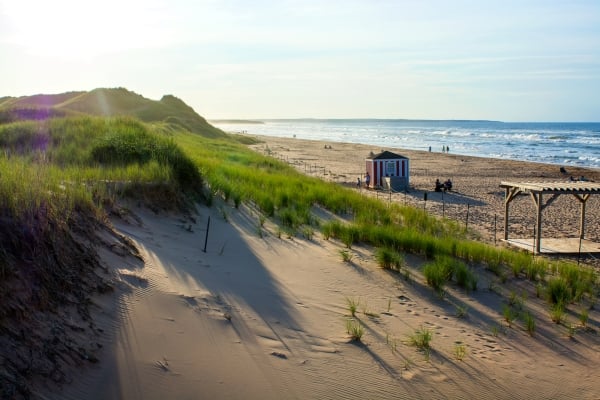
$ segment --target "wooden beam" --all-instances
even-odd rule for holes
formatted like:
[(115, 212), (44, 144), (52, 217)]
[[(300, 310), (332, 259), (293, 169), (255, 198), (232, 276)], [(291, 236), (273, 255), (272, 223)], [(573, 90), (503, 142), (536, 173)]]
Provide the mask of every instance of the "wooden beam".
[(505, 187), (505, 200), (504, 204), (505, 208), (504, 227), (504, 240), (508, 240), (509, 232), (509, 205), (512, 200), (522, 191), (517, 187), (509, 188), (511, 187)]
[(517, 187), (513, 187), (512, 189), (508, 187), (506, 189), (506, 193), (505, 202), (509, 202), (513, 200), (521, 191), (521, 189)]
[(585, 235), (585, 219), (586, 207), (586, 203), (590, 196), (590, 194), (582, 194), (584, 195), (573, 194), (580, 202), (581, 206), (580, 213), (580, 228), (579, 237), (580, 239), (584, 239)]
[(584, 203), (589, 199), (590, 195), (591, 194), (585, 194), (581, 195), (573, 193), (573, 197), (574, 196), (582, 203)]
[(585, 218), (586, 206), (586, 202), (582, 202), (581, 204), (580, 217), (580, 236), (579, 234), (580, 239), (584, 239), (585, 233)]
[(542, 192), (538, 192), (530, 191), (530, 196), (533, 202), (536, 207), (536, 222), (534, 236), (534, 242), (535, 254), (539, 254), (541, 249), (541, 237), (542, 215), (542, 211), (543, 207), (542, 202)]
[(536, 195), (541, 192), (530, 192), (530, 196), (536, 208), (540, 207), (540, 203), (538, 201), (538, 197), (537, 199)]
[(540, 192), (536, 194), (538, 195), (536, 203), (537, 203), (536, 226), (535, 241), (536, 254), (540, 254), (541, 248), (541, 238), (542, 216), (542, 193)]

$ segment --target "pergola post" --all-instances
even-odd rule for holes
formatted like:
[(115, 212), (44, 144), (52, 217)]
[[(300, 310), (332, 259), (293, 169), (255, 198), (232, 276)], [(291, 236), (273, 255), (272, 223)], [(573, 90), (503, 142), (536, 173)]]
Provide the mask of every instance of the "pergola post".
[(504, 203), (505, 208), (504, 227), (504, 240), (508, 240), (509, 218), (509, 202), (510, 204), (509, 195), (509, 189), (510, 188), (506, 187), (505, 192), (505, 205)]
[(534, 233), (534, 242), (535, 254), (539, 254), (541, 249), (541, 237), (542, 215), (542, 192), (532, 191), (530, 193), (531, 198), (534, 203), (536, 207), (536, 223)]
[(574, 194), (575, 197), (579, 200), (581, 204), (580, 215), (580, 232), (579, 237), (580, 239), (584, 239), (585, 235), (585, 221), (586, 203), (590, 195), (586, 194), (581, 196)]
[(540, 254), (541, 250), (541, 239), (542, 217), (542, 191), (537, 194), (537, 202), (536, 200), (537, 205), (536, 226), (536, 233), (535, 242), (536, 254)]
[(580, 239), (584, 239), (585, 219), (585, 215), (586, 203), (585, 201), (581, 203), (581, 210), (580, 229)]
[(504, 240), (508, 240), (509, 230), (509, 204), (521, 190), (518, 188), (513, 188), (505, 187), (505, 207), (504, 230)]

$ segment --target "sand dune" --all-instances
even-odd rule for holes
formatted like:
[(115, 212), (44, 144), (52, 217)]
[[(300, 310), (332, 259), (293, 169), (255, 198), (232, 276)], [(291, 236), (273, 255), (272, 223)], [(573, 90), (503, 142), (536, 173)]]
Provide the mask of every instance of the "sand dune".
[[(502, 287), (481, 269), (478, 290), (470, 294), (451, 286), (443, 300), (426, 286), (418, 268), (424, 261), (407, 255), (410, 277), (378, 269), (369, 247), (351, 248), (352, 261), (343, 263), (339, 253), (344, 247), (338, 242), (324, 240), (318, 233), (311, 239), (278, 237), (276, 228), (267, 223), (258, 236), (258, 216), (253, 210), (222, 204), (211, 208), (199, 207), (195, 216), (157, 214), (134, 207), (135, 218), (113, 220), (116, 231), (132, 239), (142, 258), (105, 252), (103, 256), (118, 271), (120, 304), (111, 304), (107, 297), (97, 299), (96, 314), (103, 314), (108, 335), (98, 365), (76, 373), (73, 385), (52, 392), (47, 398), (85, 399), (337, 399), (358, 398), (379, 399), (532, 398), (597, 399), (600, 392), (598, 369), (600, 365), (600, 315), (592, 309), (587, 330), (579, 329), (570, 338), (566, 327), (553, 324), (547, 316), (547, 304), (535, 296), (533, 285), (524, 281)], [(443, 161), (463, 168), (451, 173), (458, 191), (449, 205), (462, 205), (460, 199), (476, 200), (490, 206), (501, 200), (495, 175), (522, 173), (517, 163), (501, 163), (484, 176), (492, 163), (448, 155)], [(268, 139), (268, 147), (289, 161), (314, 159), (315, 163), (327, 162), (327, 178), (350, 184), (361, 174), (366, 147), (335, 144), (326, 154), (340, 153), (338, 158), (326, 160), (299, 141)], [(502, 317), (502, 307), (510, 289), (526, 296), (526, 305), (537, 317), (536, 335), (530, 337), (519, 322), (509, 327)], [(413, 182), (417, 190), (428, 187), (434, 177), (451, 171), (426, 155), (413, 153)], [(346, 321), (351, 319), (347, 299), (359, 302), (356, 317), (365, 331), (361, 342), (352, 341), (346, 331)], [(422, 327), (434, 332), (429, 356), (409, 344), (408, 338)], [(466, 168), (481, 167), (480, 192), (467, 185), (473, 180), (473, 171)], [(485, 227), (485, 212), (474, 213), (473, 219)], [(534, 174), (553, 174), (554, 167), (541, 166)], [(206, 252), (203, 252), (207, 221), (211, 220)], [(354, 157), (361, 162), (353, 169), (346, 163)], [(419, 202), (417, 193), (406, 200)], [(461, 309), (467, 313), (463, 318), (456, 316)], [(465, 349), (464, 359), (456, 352)]]

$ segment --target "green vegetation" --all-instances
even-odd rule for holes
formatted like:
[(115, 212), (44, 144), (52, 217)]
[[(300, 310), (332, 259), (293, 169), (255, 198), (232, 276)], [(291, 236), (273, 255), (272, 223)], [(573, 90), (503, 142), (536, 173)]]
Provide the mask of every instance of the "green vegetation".
[(347, 306), (351, 316), (354, 317), (358, 308), (359, 304), (360, 304), (360, 300), (353, 298), (346, 297), (346, 300)]
[(504, 318), (510, 328), (512, 325), (514, 321), (518, 316), (518, 312), (515, 310), (509, 305), (505, 304), (502, 311), (503, 313)]
[(559, 304), (555, 304), (551, 307), (550, 312), (550, 317), (553, 322), (557, 324), (561, 324), (565, 319), (566, 318), (564, 305), (560, 303)]
[[(74, 92), (62, 95), (14, 99), (5, 97), (0, 105), (0, 213), (4, 224), (3, 243), (11, 243), (0, 249), (0, 283), (19, 272), (14, 253), (29, 259), (37, 257), (40, 247), (34, 244), (47, 242), (58, 227), (66, 234), (83, 215), (101, 221), (121, 197), (133, 197), (154, 208), (183, 208), (197, 201), (221, 207), (223, 218), (228, 219), (224, 203), (237, 207), (247, 205), (258, 214), (257, 233), (262, 237), (266, 221), (275, 226), (277, 237), (317, 239), (336, 241), (345, 247), (339, 252), (344, 261), (351, 262), (351, 248), (358, 244), (373, 247), (376, 260), (381, 269), (400, 271), (408, 281), (416, 269), (407, 268), (405, 257), (409, 254), (420, 256), (426, 262), (421, 271), (427, 284), (440, 293), (451, 283), (467, 291), (477, 290), (479, 269), (488, 269), (502, 284), (508, 280), (527, 279), (535, 284), (536, 296), (546, 296), (553, 321), (563, 322), (566, 308), (572, 303), (595, 304), (598, 294), (598, 278), (594, 270), (565, 261), (552, 261), (523, 252), (488, 245), (478, 240), (460, 224), (432, 216), (422, 209), (381, 201), (336, 184), (305, 176), (287, 164), (248, 149), (245, 145), (256, 142), (244, 135), (227, 135), (211, 126), (180, 100), (170, 95), (154, 102), (122, 89), (98, 89), (91, 92)], [(513, 291), (502, 313), (510, 326), (523, 308), (523, 301)], [(412, 337), (417, 347), (428, 348), (432, 332), (421, 328)], [(526, 329), (531, 333), (536, 328), (532, 316), (526, 312), (523, 316)], [(354, 317), (359, 301), (346, 298), (350, 314)], [(466, 308), (457, 308), (457, 316), (465, 317)], [(10, 236), (15, 231), (23, 233), (16, 240)], [(582, 326), (589, 317), (582, 314)], [(17, 244), (19, 240), (32, 246)]]
[(583, 327), (586, 327), (589, 319), (589, 310), (587, 309), (582, 309), (580, 313), (579, 318), (580, 322)]
[(400, 270), (405, 264), (404, 258), (399, 253), (392, 249), (386, 247), (382, 247), (375, 250), (375, 256), (380, 267), (384, 269), (400, 271)]
[(339, 252), (341, 256), (343, 261), (347, 263), (351, 263), (353, 256), (351, 252), (345, 249), (339, 250)]
[(466, 357), (467, 351), (466, 345), (462, 343), (458, 342), (456, 342), (454, 348), (454, 353), (455, 357), (458, 361), (462, 361)]
[(457, 318), (466, 318), (468, 313), (468, 307), (464, 305), (457, 305), (456, 308), (456, 312), (455, 314)]
[(360, 321), (353, 319), (347, 319), (346, 322), (346, 330), (347, 332), (350, 336), (351, 340), (360, 342), (364, 333), (364, 329)]
[(40, 95), (16, 98), (4, 98), (0, 105), (0, 124), (8, 122), (27, 120), (38, 121), (61, 117), (74, 117), (84, 115), (107, 117), (128, 116), (149, 124), (163, 132), (187, 131), (211, 138), (222, 138), (226, 137), (225, 133), (209, 124), (189, 106), (175, 96), (165, 95), (158, 101), (147, 99), (124, 88), (98, 88), (88, 92), (72, 92), (54, 95)]
[[(183, 152), (173, 139), (159, 134), (153, 133), (141, 122), (127, 118), (112, 119), (89, 117), (72, 117), (33, 122), (25, 121), (0, 125), (0, 146), (3, 150), (3, 159), (4, 166), (0, 172), (4, 176), (8, 176), (17, 164), (22, 166), (15, 170), (38, 178), (23, 178), (17, 188), (4, 181), (0, 190), (23, 191), (30, 194), (30, 202), (40, 201), (36, 193), (62, 193), (68, 198), (74, 196), (87, 198), (89, 202), (93, 194), (98, 204), (108, 198), (114, 200), (114, 195), (132, 195), (166, 205), (179, 206), (183, 204), (185, 195), (200, 200), (203, 181), (195, 164)], [(68, 206), (62, 201), (54, 201), (56, 208)], [(42, 183), (38, 182), (40, 176), (45, 176)]]
[(557, 278), (553, 278), (548, 281), (547, 290), (547, 299), (550, 304), (562, 308), (570, 302), (572, 293), (571, 289), (565, 279), (559, 277)]
[(500, 331), (500, 327), (497, 325), (495, 325), (490, 328), (490, 331), (493, 337), (498, 337)]
[[(0, 110), (8, 123), (0, 124), (0, 148), (4, 149), (5, 170), (21, 163), (29, 174), (49, 177), (36, 180), (26, 178), (20, 182), (44, 182), (35, 188), (23, 183), (23, 192), (31, 193), (29, 201), (18, 201), (20, 207), (41, 201), (49, 193), (63, 193), (62, 198), (73, 199), (97, 207), (104, 202), (113, 202), (117, 196), (134, 194), (146, 199), (163, 199), (165, 204), (180, 206), (190, 200), (204, 199), (209, 206), (217, 197), (237, 207), (245, 203), (259, 211), (261, 228), (266, 219), (272, 219), (289, 238), (299, 234), (310, 241), (318, 231), (327, 240), (337, 240), (350, 250), (355, 243), (374, 246), (376, 258), (382, 268), (399, 270), (405, 266), (403, 254), (416, 254), (432, 260), (423, 270), (427, 283), (439, 291), (451, 280), (466, 290), (476, 290), (478, 278), (473, 269), (482, 265), (505, 282), (509, 273), (518, 278), (522, 275), (543, 285), (550, 273), (547, 292), (550, 304), (596, 298), (597, 276), (593, 271), (567, 262), (550, 262), (542, 257), (532, 258), (528, 253), (494, 247), (469, 238), (470, 234), (463, 226), (449, 220), (436, 218), (421, 209), (382, 202), (329, 182), (304, 176), (287, 164), (248, 149), (245, 144), (255, 142), (246, 135), (227, 135), (210, 125), (180, 100), (172, 96), (165, 96), (159, 101), (150, 100), (121, 88), (21, 98), (3, 98)], [(326, 211), (332, 217), (321, 220), (315, 217), (317, 208)], [(16, 190), (3, 183), (5, 194)]]
[(577, 330), (575, 325), (571, 323), (569, 323), (567, 327), (567, 334), (570, 339), (572, 339), (574, 336)]
[(427, 284), (429, 285), (438, 292), (442, 292), (446, 282), (452, 280), (453, 276), (455, 278), (457, 285), (467, 290), (476, 290), (478, 279), (471, 269), (470, 269), (461, 261), (448, 256), (441, 256), (436, 258), (433, 262), (427, 263), (424, 267), (423, 271)]
[(536, 324), (533, 315), (529, 312), (525, 312), (524, 314), (523, 312), (523, 317), (525, 328), (531, 337), (535, 334)]
[[(532, 258), (528, 253), (493, 247), (469, 238), (470, 233), (454, 221), (437, 219), (419, 208), (385, 203), (331, 183), (304, 176), (285, 163), (247, 149), (243, 143), (254, 142), (243, 135), (227, 136), (209, 125), (180, 100), (172, 96), (166, 96), (158, 102), (145, 99), (134, 93), (118, 88), (21, 99), (5, 98), (0, 107), (4, 116), (21, 116), (27, 120), (3, 119), (12, 122), (0, 124), (0, 147), (3, 151), (1, 168), (4, 209), (12, 209), (14, 215), (32, 215), (40, 204), (52, 204), (54, 214), (67, 214), (74, 209), (86, 208), (101, 214), (104, 206), (114, 203), (119, 196), (134, 196), (161, 206), (178, 207), (202, 199), (210, 206), (217, 197), (237, 207), (245, 203), (259, 211), (259, 224), (262, 228), (266, 219), (272, 219), (278, 226), (277, 237), (284, 233), (291, 238), (299, 234), (310, 241), (319, 231), (325, 240), (337, 240), (350, 250), (355, 243), (374, 246), (376, 260), (382, 268), (399, 271), (403, 268), (408, 279), (412, 272), (405, 268), (404, 254), (416, 254), (431, 260), (422, 270), (428, 284), (440, 292), (450, 280), (468, 291), (476, 290), (478, 279), (473, 268), (485, 267), (505, 282), (510, 272), (515, 279), (522, 275), (538, 284), (538, 294), (544, 290), (551, 305), (579, 302), (585, 298), (591, 303), (597, 296), (598, 279), (594, 271), (566, 262), (550, 262), (542, 257)], [(331, 217), (321, 220), (315, 217), (317, 208), (328, 212)], [(101, 115), (127, 114), (132, 117), (95, 117), (84, 114)], [(40, 104), (51, 104), (51, 108), (42, 109)]]
[(430, 329), (422, 327), (416, 329), (414, 333), (409, 336), (409, 344), (416, 347), (420, 350), (426, 350), (430, 349), (430, 344), (433, 337), (433, 333)]
[(386, 333), (386, 343), (389, 347), (393, 354), (394, 353), (397, 351), (397, 340), (393, 337), (391, 337), (389, 333)]
[(449, 263), (445, 262), (445, 260), (451, 260), (448, 258), (440, 258), (434, 262), (426, 264), (423, 270), (424, 276), (428, 285), (438, 292), (442, 292), (444, 287), (445, 283), (451, 279), (453, 274), (452, 267)]

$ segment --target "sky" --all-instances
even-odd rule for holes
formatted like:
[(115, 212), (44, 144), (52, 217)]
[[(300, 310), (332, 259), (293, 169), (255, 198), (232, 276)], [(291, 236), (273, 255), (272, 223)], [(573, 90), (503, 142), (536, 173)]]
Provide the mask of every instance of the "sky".
[(0, 0), (0, 97), (58, 93), (106, 87), (123, 87), (156, 101), (166, 94), (176, 95), (207, 119), (322, 118), (488, 119), (505, 121), (600, 122), (600, 1), (596, 0), (276, 0), (51, 0)]

